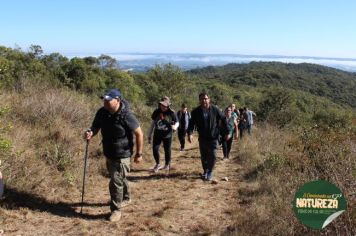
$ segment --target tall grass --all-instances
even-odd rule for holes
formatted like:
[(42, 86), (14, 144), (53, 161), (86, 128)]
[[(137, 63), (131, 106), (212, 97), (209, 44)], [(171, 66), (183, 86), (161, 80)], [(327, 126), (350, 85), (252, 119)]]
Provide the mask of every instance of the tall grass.
[(9, 111), (3, 119), (13, 124), (13, 129), (8, 132), (8, 136), (12, 143), (12, 153), (3, 157), (3, 172), (7, 185), (22, 191), (34, 192), (38, 193), (48, 188), (59, 187), (63, 186), (68, 187), (75, 186), (80, 174), (77, 167), (80, 165), (83, 148), (82, 134), (84, 129), (89, 126), (91, 121), (96, 104), (86, 96), (64, 89), (53, 89), (50, 85), (34, 83), (26, 85), (21, 92), (11, 91), (4, 91), (0, 103), (0, 107), (8, 107)]
[[(243, 181), (249, 183), (240, 189), (239, 194), (242, 209), (236, 210), (237, 220), (235, 233), (243, 235), (249, 235), (253, 234), (264, 235), (355, 235), (355, 192), (356, 188), (355, 181), (355, 174), (356, 164), (355, 159), (356, 153), (355, 132), (351, 130), (327, 130), (315, 128), (309, 128), (291, 131), (277, 129), (265, 123), (251, 137), (247, 137), (240, 142), (238, 160), (246, 170)], [(340, 188), (348, 202), (347, 211), (331, 224), (321, 231), (310, 230), (302, 225), (296, 218), (292, 210), (292, 203), (296, 190), (306, 182), (318, 179), (323, 179), (335, 184)]]

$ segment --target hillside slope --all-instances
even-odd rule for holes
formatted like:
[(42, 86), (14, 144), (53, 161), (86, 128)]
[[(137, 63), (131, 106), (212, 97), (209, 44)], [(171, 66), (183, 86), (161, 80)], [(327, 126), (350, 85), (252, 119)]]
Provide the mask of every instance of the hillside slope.
[(228, 64), (224, 66), (211, 66), (199, 69), (189, 71), (190, 74), (206, 79), (211, 79), (218, 80), (236, 87), (240, 85), (246, 85), (258, 88), (272, 85), (310, 93), (321, 97), (325, 97), (338, 104), (344, 105), (347, 104), (355, 109), (356, 105), (356, 74), (332, 68), (319, 65), (303, 63), (299, 64), (272, 62), (252, 62), (248, 64)]

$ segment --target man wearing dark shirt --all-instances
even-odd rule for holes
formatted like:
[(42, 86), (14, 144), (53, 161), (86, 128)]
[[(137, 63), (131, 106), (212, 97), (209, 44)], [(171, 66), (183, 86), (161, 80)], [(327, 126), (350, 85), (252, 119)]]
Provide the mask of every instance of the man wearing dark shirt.
[(136, 138), (136, 153), (134, 158), (134, 162), (137, 163), (142, 160), (143, 140), (143, 134), (138, 121), (129, 109), (128, 103), (123, 99), (122, 99), (120, 91), (111, 88), (102, 98), (105, 105), (97, 111), (94, 120), (90, 129), (85, 132), (85, 138), (89, 140), (101, 130), (104, 155), (105, 155), (107, 168), (110, 175), (110, 180), (109, 187), (111, 199), (110, 206), (111, 212), (110, 221), (119, 221), (121, 217), (121, 210), (122, 205), (131, 201), (128, 183), (127, 178), (126, 180), (127, 173), (130, 169), (130, 159), (133, 154), (133, 133)]
[[(225, 115), (215, 106), (210, 103), (210, 99), (207, 93), (204, 92), (199, 95), (199, 99), (200, 105), (191, 112), (191, 117), (188, 128), (188, 141), (192, 143), (192, 134), (195, 127), (196, 127), (199, 135), (199, 145), (203, 170), (204, 171), (202, 176), (204, 180), (212, 181), (213, 176), (213, 170), (215, 165), (216, 159), (216, 151), (218, 144), (218, 139), (221, 127), (223, 126), (227, 131), (231, 130), (226, 121)], [(228, 134), (225, 138), (225, 139), (229, 139)]]

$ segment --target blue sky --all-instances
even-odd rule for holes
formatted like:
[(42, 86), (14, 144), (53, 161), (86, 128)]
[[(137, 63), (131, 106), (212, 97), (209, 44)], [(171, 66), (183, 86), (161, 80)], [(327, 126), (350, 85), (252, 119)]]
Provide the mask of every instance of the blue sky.
[(293, 1), (283, 0), (133, 0), (122, 1), (118, 0), (22, 0), (7, 0), (1, 2), (0, 27), (0, 44), (12, 48), (17, 45), (25, 50), (32, 44), (40, 44), (46, 53), (59, 52), (64, 54), (73, 53), (107, 53), (130, 52), (153, 53), (221, 53), (263, 55), (312, 56), (350, 58), (356, 58), (356, 0), (297, 0)]

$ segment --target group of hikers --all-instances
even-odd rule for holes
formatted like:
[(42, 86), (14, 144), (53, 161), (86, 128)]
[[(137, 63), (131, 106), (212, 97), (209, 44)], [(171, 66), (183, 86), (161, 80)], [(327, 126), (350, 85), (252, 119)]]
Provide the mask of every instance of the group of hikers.
[[(174, 131), (177, 131), (181, 151), (185, 151), (185, 140), (187, 136), (188, 142), (192, 143), (194, 130), (198, 133), (198, 139), (203, 172), (201, 176), (203, 180), (210, 181), (213, 179), (213, 172), (215, 164), (217, 158), (216, 153), (221, 144), (224, 156), (224, 160), (229, 159), (230, 150), (234, 139), (242, 138), (246, 130), (250, 134), (252, 129), (254, 112), (246, 108), (236, 109), (235, 104), (231, 104), (223, 111), (211, 103), (208, 93), (203, 92), (199, 94), (199, 105), (189, 113), (187, 105), (183, 103), (180, 110), (176, 113), (171, 107), (171, 103), (169, 98), (165, 96), (159, 101), (158, 106), (151, 115), (152, 120), (148, 134), (148, 143), (152, 145), (152, 150), (155, 161), (155, 165), (152, 170), (157, 173), (160, 170), (169, 170), (171, 167), (171, 148), (173, 135)], [(120, 91), (116, 89), (111, 89), (101, 97), (104, 103), (103, 107), (98, 110), (93, 121), (91, 128), (85, 132), (84, 138), (88, 141), (101, 130), (103, 150), (106, 159), (106, 165), (110, 176), (109, 189), (111, 198), (110, 205), (111, 212), (110, 221), (119, 221), (121, 217), (121, 208), (130, 203), (131, 199), (128, 182), (126, 178), (127, 174), (130, 170), (130, 161), (135, 149), (134, 162), (138, 163), (142, 161), (143, 142), (143, 132), (137, 119), (130, 110), (128, 102), (123, 98)], [(160, 166), (160, 156), (159, 151), (161, 143), (163, 143), (165, 158), (165, 166)], [(135, 136), (135, 145), (132, 137)]]

